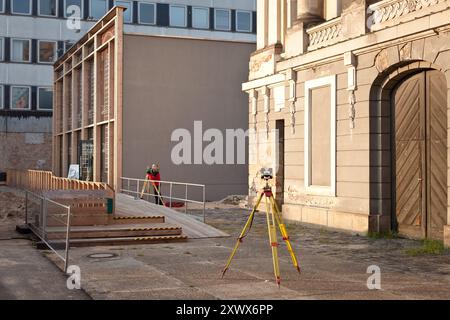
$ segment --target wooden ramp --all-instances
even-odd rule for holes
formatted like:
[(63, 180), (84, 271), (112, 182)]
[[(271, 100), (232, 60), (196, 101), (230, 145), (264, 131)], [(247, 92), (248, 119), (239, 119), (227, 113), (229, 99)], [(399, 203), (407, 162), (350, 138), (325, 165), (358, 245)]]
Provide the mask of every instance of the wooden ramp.
[(143, 216), (160, 215), (165, 217), (165, 222), (171, 224), (181, 226), (184, 234), (192, 239), (222, 237), (228, 237), (228, 234), (199, 221), (193, 217), (167, 207), (155, 205), (155, 204), (142, 200), (136, 200), (132, 197), (127, 195), (118, 193), (116, 196), (116, 214), (122, 216), (129, 216), (138, 215)]
[[(186, 241), (187, 237), (183, 232), (182, 226), (166, 222), (164, 216), (158, 213), (153, 214), (151, 208), (145, 212), (136, 211), (131, 208), (124, 209), (124, 211), (116, 210), (115, 214), (108, 213), (107, 199), (109, 195), (102, 190), (54, 190), (42, 192), (44, 196), (71, 208), (71, 222), (70, 245), (74, 247), (85, 246), (120, 245)], [(47, 241), (56, 247), (63, 246), (65, 242), (67, 213), (58, 206), (47, 206), (46, 233)]]
[[(107, 196), (102, 190), (89, 191), (75, 190), (55, 190), (43, 192), (45, 197), (71, 207), (71, 221), (70, 244), (75, 247), (83, 246), (122, 245), (185, 241), (189, 238), (201, 238), (224, 237), (229, 235), (203, 223), (190, 216), (165, 207), (156, 205), (143, 200), (136, 200), (132, 197), (124, 194), (116, 194), (115, 214), (108, 214)], [(65, 219), (60, 209), (54, 210), (48, 207), (48, 215), (46, 221), (47, 240), (55, 246), (64, 245), (66, 233)]]

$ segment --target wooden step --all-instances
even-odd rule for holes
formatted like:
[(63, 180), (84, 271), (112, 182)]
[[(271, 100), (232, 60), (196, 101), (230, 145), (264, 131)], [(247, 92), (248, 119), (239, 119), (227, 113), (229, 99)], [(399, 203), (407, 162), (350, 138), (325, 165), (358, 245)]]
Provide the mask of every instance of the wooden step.
[(161, 215), (155, 216), (126, 216), (112, 215), (114, 216), (110, 216), (110, 224), (135, 224), (156, 223), (164, 223), (165, 221), (165, 217)]
[[(126, 225), (121, 224), (104, 226), (71, 227), (70, 239), (93, 238), (107, 238), (130, 237), (162, 236), (165, 235), (182, 235), (182, 228), (174, 225), (162, 223), (158, 223), (156, 224)], [(66, 228), (62, 227), (51, 227), (46, 230), (48, 239), (65, 239), (66, 235)]]
[[(148, 244), (159, 243), (178, 242), (187, 241), (187, 236), (182, 234), (183, 235), (166, 235), (158, 236), (136, 237), (127, 237), (105, 238), (74, 239), (70, 241), (70, 246), (73, 247), (101, 246), (127, 245)], [(49, 242), (51, 246), (57, 249), (61, 249), (65, 247), (65, 240), (50, 240)]]

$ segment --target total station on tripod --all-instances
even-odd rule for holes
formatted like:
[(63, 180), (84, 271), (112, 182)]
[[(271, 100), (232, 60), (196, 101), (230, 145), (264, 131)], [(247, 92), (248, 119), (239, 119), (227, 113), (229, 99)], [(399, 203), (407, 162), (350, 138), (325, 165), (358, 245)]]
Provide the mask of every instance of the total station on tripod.
[(267, 181), (273, 179), (273, 169), (271, 168), (261, 168), (260, 172), (261, 176), (261, 180), (262, 179)]

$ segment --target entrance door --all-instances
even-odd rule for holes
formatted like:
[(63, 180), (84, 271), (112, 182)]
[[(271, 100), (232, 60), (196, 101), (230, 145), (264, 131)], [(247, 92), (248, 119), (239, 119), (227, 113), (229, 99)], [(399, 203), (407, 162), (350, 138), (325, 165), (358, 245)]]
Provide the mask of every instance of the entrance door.
[(413, 76), (402, 82), (392, 94), (394, 110), (393, 126), (395, 138), (393, 142), (394, 188), (395, 200), (394, 204), (395, 222), (400, 235), (416, 238), (442, 238), (443, 227), (446, 223), (447, 209), (447, 116), (446, 81), (443, 75), (437, 71), (426, 71)]

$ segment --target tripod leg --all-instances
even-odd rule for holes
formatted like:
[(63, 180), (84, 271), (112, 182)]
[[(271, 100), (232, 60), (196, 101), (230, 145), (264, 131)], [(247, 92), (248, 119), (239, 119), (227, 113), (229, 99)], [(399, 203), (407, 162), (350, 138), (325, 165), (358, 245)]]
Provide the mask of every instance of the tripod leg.
[(264, 194), (265, 193), (261, 193), (249, 217), (238, 239), (232, 252), (229, 257), (225, 267), (224, 268), (222, 272), (222, 278), (223, 278), (231, 263), (239, 247), (240, 243), (242, 243), (243, 239), (246, 235), (250, 227), (251, 227), (254, 216), (259, 206), (261, 201)]
[(143, 199), (144, 192), (146, 191), (147, 185), (147, 179), (145, 179), (145, 182), (144, 180), (142, 191), (141, 189), (140, 199)]
[(284, 223), (280, 212), (276, 203), (273, 197), (271, 197), (270, 200), (271, 201), (275, 216), (277, 224), (278, 224), (280, 231), (281, 234), (289, 252), (294, 266), (300, 274), (301, 270), (298, 261), (294, 252)]
[(270, 206), (267, 199), (267, 195), (265, 198), (266, 210), (267, 225), (268, 227), (269, 239), (272, 250), (273, 265), (274, 269), (274, 273), (277, 285), (280, 286), (281, 280), (279, 267), (278, 254), (277, 248), (278, 246), (276, 227), (274, 219), (274, 215), (273, 211), (271, 214)]

